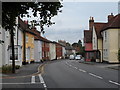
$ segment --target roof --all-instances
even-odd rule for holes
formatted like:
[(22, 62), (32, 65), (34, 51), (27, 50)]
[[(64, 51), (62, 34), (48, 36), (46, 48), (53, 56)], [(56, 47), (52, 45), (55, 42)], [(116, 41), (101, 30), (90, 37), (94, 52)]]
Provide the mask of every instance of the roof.
[(112, 20), (105, 25), (103, 26), (102, 31), (112, 28), (115, 29), (119, 29), (120, 27), (120, 14), (119, 14), (115, 16), (114, 16)]
[(92, 43), (92, 31), (90, 30), (84, 30), (84, 42), (87, 43)]
[(26, 24), (22, 19), (21, 20), (19, 16), (18, 18), (18, 22), (19, 26), (22, 30), (23, 31), (30, 33), (34, 35), (35, 35), (30, 29), (28, 26), (28, 24)]
[(100, 32), (102, 30), (103, 26), (107, 24), (108, 23), (101, 23), (95, 22), (94, 25), (96, 33), (98, 38), (102, 38), (102, 36)]

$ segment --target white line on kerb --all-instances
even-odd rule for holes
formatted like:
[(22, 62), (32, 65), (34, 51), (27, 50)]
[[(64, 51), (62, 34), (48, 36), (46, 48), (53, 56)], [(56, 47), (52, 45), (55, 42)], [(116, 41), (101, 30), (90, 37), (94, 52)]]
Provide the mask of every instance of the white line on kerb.
[(120, 86), (120, 84), (116, 82), (109, 80), (109, 82)]
[(91, 75), (100, 79), (104, 79), (103, 78), (99, 76), (92, 73), (88, 73)]
[(86, 72), (85, 70), (79, 69), (79, 71)]
[(35, 83), (35, 76), (32, 76), (31, 81), (31, 83)]

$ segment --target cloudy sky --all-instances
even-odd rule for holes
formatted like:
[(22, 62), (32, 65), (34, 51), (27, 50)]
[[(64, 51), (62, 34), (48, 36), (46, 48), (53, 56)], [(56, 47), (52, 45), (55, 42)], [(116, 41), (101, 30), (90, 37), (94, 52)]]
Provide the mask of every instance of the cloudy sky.
[(88, 2), (90, 3), (86, 2), (64, 2), (63, 5), (63, 9), (62, 7), (63, 12), (59, 14), (57, 14), (59, 15), (55, 17), (51, 20), (54, 21), (55, 21), (56, 24), (48, 28), (45, 28), (45, 34), (46, 38), (50, 39), (51, 40), (57, 41), (58, 40), (65, 40), (71, 43), (76, 42), (80, 39), (83, 40), (83, 31), (84, 29), (88, 29), (88, 24), (90, 23), (88, 23), (90, 15), (91, 16), (93, 16), (95, 21), (100, 22), (106, 22), (107, 20), (107, 15), (111, 13), (115, 14), (115, 16), (118, 12), (118, 3), (116, 2)]
[(111, 13), (113, 13), (115, 16), (118, 12), (118, 2), (75, 2), (71, 1), (73, 2), (63, 2), (63, 4), (62, 13), (60, 13), (51, 20), (57, 24), (50, 26), (52, 27), (47, 28), (46, 26), (45, 31), (45, 32), (44, 36), (48, 39), (54, 41), (62, 40), (66, 40), (66, 41), (71, 43), (71, 44), (75, 42), (78, 42), (79, 39), (83, 40), (83, 30), (88, 29), (88, 26), (89, 22), (88, 24), (89, 18), (90, 16), (94, 17), (94, 20), (98, 22), (106, 22), (107, 20), (107, 16)]

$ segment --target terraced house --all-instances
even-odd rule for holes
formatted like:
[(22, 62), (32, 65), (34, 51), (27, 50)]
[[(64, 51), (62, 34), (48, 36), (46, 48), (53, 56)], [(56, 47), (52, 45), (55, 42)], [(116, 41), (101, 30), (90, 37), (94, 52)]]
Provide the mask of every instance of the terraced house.
[(110, 63), (118, 63), (119, 62), (118, 57), (118, 51), (120, 47), (120, 14), (114, 16), (113, 14), (112, 14), (108, 16), (108, 21), (106, 25), (102, 28), (101, 32), (103, 39), (103, 61), (106, 61)]
[[(23, 62), (22, 60), (23, 64), (24, 64), (32, 62), (34, 62), (34, 35), (35, 35), (30, 29), (28, 26), (28, 23), (24, 21), (23, 22), (20, 18), (19, 20), (19, 24), (23, 31), (23, 34), (21, 38), (23, 38), (22, 43), (23, 43), (22, 46), (23, 47), (22, 52), (23, 53), (22, 58)], [(20, 37), (19, 36), (19, 38), (20, 38)]]
[(84, 41), (85, 45), (86, 57), (85, 56), (86, 61), (90, 61), (93, 60), (97, 62), (101, 62), (105, 61), (109, 63), (117, 63), (119, 62), (117, 57), (118, 53), (118, 49), (120, 48), (120, 14), (119, 14), (115, 16), (111, 13), (111, 15), (108, 15), (108, 22), (104, 23), (105, 22), (94, 22), (94, 18), (92, 17), (90, 17), (89, 24), (89, 30), (84, 30)]

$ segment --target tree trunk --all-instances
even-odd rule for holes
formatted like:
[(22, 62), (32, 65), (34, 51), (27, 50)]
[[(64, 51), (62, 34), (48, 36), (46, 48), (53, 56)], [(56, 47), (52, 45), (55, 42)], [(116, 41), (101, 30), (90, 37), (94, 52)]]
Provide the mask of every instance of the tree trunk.
[(15, 73), (15, 59), (14, 46), (14, 35), (13, 30), (9, 30), (11, 31), (10, 35), (11, 33), (11, 44), (12, 56), (12, 73)]

